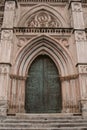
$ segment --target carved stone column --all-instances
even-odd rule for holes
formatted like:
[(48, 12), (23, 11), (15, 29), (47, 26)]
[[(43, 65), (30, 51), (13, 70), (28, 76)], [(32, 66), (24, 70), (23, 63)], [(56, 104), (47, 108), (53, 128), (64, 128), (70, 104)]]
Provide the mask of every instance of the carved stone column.
[(71, 10), (72, 16), (72, 23), (74, 30), (75, 41), (77, 57), (77, 61), (76, 65), (79, 75), (79, 83), (81, 98), (81, 107), (83, 116), (85, 116), (86, 115), (87, 117), (87, 69), (86, 71), (87, 65), (87, 42), (86, 37), (84, 24), (83, 13), (82, 9), (81, 0), (70, 0), (70, 4), (69, 6)]
[(13, 0), (6, 0), (5, 3), (5, 7), (4, 16), (2, 28), (1, 34), (0, 49), (0, 115), (6, 115), (8, 108), (8, 92), (9, 88), (10, 78), (9, 73), (10, 75), (11, 61), (11, 55), (13, 43), (13, 26), (14, 22), (15, 6), (15, 1)]

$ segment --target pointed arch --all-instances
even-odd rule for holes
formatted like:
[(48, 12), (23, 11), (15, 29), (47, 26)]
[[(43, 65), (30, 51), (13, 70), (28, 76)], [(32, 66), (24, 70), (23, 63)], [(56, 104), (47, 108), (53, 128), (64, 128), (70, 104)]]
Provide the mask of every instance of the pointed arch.
[(51, 7), (52, 6), (45, 4), (40, 5), (42, 4), (38, 5), (37, 5), (32, 8), (28, 10), (22, 15), (21, 19), (18, 24), (18, 26), (23, 27), (28, 19), (34, 14), (41, 11), (42, 10), (49, 12), (49, 13), (55, 17), (56, 17), (57, 21), (58, 20), (62, 27), (67, 27), (68, 26), (65, 20), (59, 12)]
[(57, 69), (59, 70), (59, 74), (62, 76), (64, 76), (75, 74), (75, 68), (71, 57), (67, 50), (55, 40), (52, 38), (45, 35), (44, 35), (37, 37), (28, 42), (27, 45), (23, 48), (21, 50), (17, 56), (15, 62), (14, 69), (14, 73), (18, 75), (25, 76), (27, 75), (28, 70), (30, 66), (33, 61), (37, 56), (46, 54), (47, 55), (53, 60), (56, 65)]

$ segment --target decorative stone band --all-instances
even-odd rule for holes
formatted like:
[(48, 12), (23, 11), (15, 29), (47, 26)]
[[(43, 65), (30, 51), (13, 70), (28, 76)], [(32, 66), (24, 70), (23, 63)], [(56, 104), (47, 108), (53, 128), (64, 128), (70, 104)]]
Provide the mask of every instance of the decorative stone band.
[(56, 33), (69, 34), (73, 32), (73, 28), (45, 28), (33, 27), (35, 28), (27, 27), (15, 27), (14, 29), (14, 33), (18, 33), (16, 34), (21, 33), (54, 33), (52, 34)]
[[(59, 77), (62, 82), (63, 81), (67, 80), (74, 79), (78, 78), (79, 74), (74, 74), (75, 75), (62, 76), (64, 77), (60, 76)], [(26, 80), (27, 76), (22, 76), (11, 74), (10, 75), (11, 79), (24, 80)]]
[(11, 74), (10, 73), (10, 78), (13, 79), (22, 80), (26, 80), (26, 76), (22, 76)]
[(60, 75), (60, 80), (63, 81), (74, 79), (77, 79), (79, 75), (80, 74), (76, 74), (72, 75), (64, 76), (62, 78)]

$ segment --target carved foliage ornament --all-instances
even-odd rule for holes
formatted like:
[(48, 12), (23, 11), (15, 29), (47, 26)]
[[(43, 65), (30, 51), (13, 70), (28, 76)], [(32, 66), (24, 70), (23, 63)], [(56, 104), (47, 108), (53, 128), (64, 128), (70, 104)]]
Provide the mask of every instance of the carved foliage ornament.
[(31, 19), (30, 17), (30, 20), (28, 22), (28, 26), (31, 27), (59, 27), (60, 25), (59, 21), (53, 16), (49, 14), (51, 13), (49, 13), (45, 11), (41, 11), (39, 13), (35, 14), (34, 15)]

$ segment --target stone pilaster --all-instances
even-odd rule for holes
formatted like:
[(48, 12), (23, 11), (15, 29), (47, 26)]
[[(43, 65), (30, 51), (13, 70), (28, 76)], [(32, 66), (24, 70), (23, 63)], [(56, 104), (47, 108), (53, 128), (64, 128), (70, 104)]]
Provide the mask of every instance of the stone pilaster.
[(8, 94), (9, 88), (10, 78), (9, 73), (10, 75), (11, 61), (11, 57), (13, 42), (13, 28), (14, 22), (15, 8), (15, 4), (16, 4), (14, 0), (6, 0), (5, 3), (5, 7), (4, 16), (2, 28), (1, 34), (0, 49), (0, 115), (6, 115), (8, 108)]
[(84, 24), (83, 13), (82, 7), (81, 0), (70, 0), (70, 3), (69, 8), (71, 8), (72, 18), (72, 23), (74, 30), (74, 35), (76, 47), (77, 55), (77, 61), (76, 66), (78, 70), (79, 76), (79, 82), (81, 97), (81, 107), (83, 116), (87, 115), (87, 41), (86, 37)]

